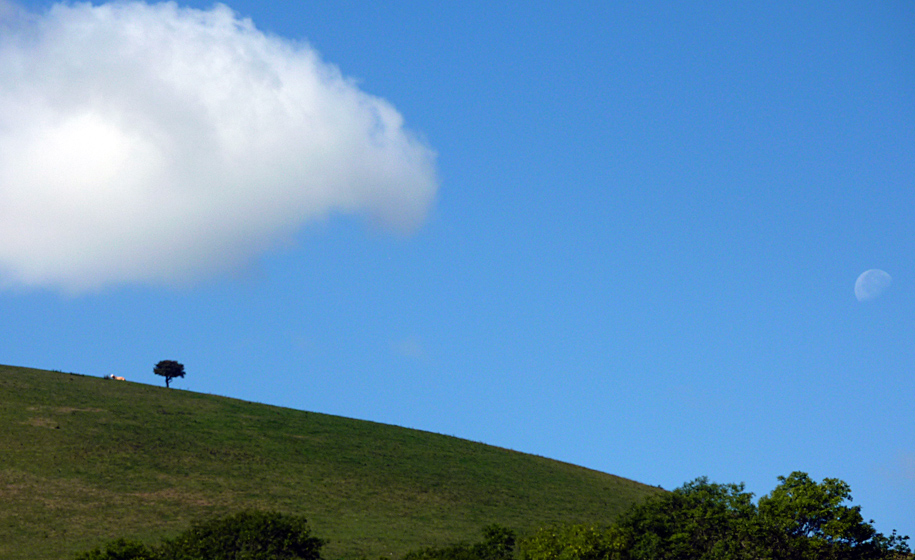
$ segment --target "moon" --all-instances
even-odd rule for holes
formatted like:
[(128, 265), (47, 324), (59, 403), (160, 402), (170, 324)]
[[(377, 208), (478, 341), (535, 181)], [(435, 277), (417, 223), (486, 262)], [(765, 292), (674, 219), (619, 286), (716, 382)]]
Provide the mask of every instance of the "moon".
[(871, 269), (862, 273), (857, 279), (855, 285), (855, 296), (859, 302), (864, 302), (872, 300), (878, 297), (889, 287), (892, 282), (892, 278), (889, 274), (882, 270), (876, 269)]

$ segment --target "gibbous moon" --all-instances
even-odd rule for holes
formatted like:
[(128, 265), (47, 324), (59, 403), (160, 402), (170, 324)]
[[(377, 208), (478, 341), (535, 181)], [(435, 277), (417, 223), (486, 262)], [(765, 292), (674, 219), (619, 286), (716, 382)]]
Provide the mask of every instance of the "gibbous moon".
[(864, 271), (857, 279), (855, 285), (855, 295), (859, 302), (865, 302), (877, 298), (889, 287), (892, 282), (892, 277), (883, 270), (875, 269)]

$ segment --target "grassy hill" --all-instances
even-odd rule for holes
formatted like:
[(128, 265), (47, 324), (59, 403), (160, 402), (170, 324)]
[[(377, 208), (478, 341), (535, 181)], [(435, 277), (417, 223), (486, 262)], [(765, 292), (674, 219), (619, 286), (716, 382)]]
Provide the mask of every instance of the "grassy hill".
[(71, 559), (75, 553), (121, 535), (151, 541), (178, 533), (197, 518), (253, 507), (306, 515), (316, 535), (331, 541), (323, 555), (329, 559), (395, 557), (420, 546), (478, 539), (480, 527), (493, 521), (524, 532), (554, 521), (608, 521), (633, 502), (658, 490), (629, 480), (548, 459), (427, 432), (141, 384), (0, 365), (0, 559)]

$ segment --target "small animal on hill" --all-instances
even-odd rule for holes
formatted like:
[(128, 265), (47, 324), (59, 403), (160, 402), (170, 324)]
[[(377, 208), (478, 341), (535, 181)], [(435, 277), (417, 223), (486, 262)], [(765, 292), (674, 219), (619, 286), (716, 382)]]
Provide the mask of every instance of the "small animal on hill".
[(109, 379), (123, 381), (127, 380), (125, 378), (120, 376), (116, 376), (112, 374), (107, 376), (106, 379)]

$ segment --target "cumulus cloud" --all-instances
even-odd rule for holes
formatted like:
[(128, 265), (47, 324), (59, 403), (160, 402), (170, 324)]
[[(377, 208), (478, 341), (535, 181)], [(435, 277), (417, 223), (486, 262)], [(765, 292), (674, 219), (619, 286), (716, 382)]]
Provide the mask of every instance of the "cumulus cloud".
[(363, 92), (307, 45), (268, 35), (221, 4), (204, 11), (179, 7), (174, 3), (57, 4), (41, 15), (27, 14), (0, 0), (0, 217), (0, 286), (50, 287), (76, 293), (118, 283), (180, 283), (238, 267), (309, 221), (336, 212), (361, 213), (397, 229), (410, 230), (421, 223), (437, 189), (433, 152), (405, 128), (402, 116), (388, 102)]

